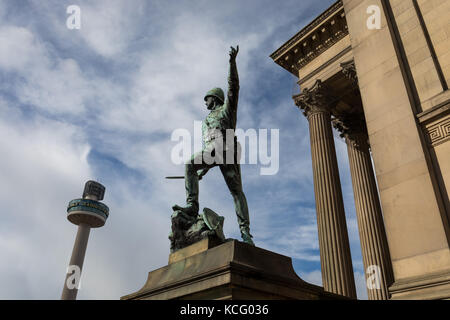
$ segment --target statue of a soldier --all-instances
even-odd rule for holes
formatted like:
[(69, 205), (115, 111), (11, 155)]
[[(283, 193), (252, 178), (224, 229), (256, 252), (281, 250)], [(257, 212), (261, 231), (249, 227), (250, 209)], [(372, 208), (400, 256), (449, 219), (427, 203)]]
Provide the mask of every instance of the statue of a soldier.
[[(243, 241), (254, 246), (250, 232), (249, 223), (250, 225), (247, 202), (242, 188), (241, 173), (239, 161), (239, 147), (234, 132), (236, 128), (239, 86), (239, 82), (236, 61), (236, 57), (239, 50), (239, 45), (235, 48), (231, 47), (229, 54), (230, 58), (227, 99), (224, 101), (224, 91), (220, 88), (214, 88), (206, 93), (204, 99), (208, 110), (211, 110), (203, 123), (202, 129), (203, 145), (202, 151), (195, 153), (185, 165), (185, 183), (187, 202), (187, 207), (174, 206), (173, 210), (181, 210), (190, 215), (194, 215), (198, 214), (199, 206), (198, 198), (199, 194), (199, 181), (207, 172), (211, 168), (218, 165), (233, 198), (238, 221)], [(221, 156), (215, 153), (224, 154), (220, 158), (226, 161), (204, 161), (212, 156)], [(233, 137), (229, 139), (231, 131)]]

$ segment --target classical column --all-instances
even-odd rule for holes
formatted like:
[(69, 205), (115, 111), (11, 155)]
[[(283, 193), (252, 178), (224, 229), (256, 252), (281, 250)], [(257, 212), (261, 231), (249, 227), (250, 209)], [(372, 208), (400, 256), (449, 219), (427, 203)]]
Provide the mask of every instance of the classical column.
[[(388, 287), (392, 284), (394, 278), (382, 213), (374, 172), (372, 165), (368, 135), (364, 115), (362, 111), (358, 113), (346, 114), (337, 117), (333, 122), (334, 127), (340, 131), (346, 142), (347, 146), (355, 203), (363, 261), (366, 277), (368, 296), (369, 300), (384, 300), (389, 299)], [(358, 82), (354, 60), (350, 61), (341, 64), (343, 74), (357, 86)]]
[(309, 122), (312, 160), (319, 240), (323, 286), (325, 290), (331, 292), (354, 298), (356, 298), (356, 294), (350, 250), (340, 181), (334, 142), (331, 125), (330, 103), (329, 92), (322, 82), (318, 80), (311, 89), (304, 89), (302, 93), (294, 97), (295, 102), (304, 112)]
[(373, 169), (371, 159), (368, 137), (363, 114), (355, 114), (340, 117), (334, 122), (334, 126), (341, 131), (347, 145), (350, 169), (351, 173), (360, 240), (363, 260), (366, 276), (368, 296), (369, 300), (385, 300), (389, 299), (388, 287), (393, 283), (393, 273), (384, 225), (382, 213)]

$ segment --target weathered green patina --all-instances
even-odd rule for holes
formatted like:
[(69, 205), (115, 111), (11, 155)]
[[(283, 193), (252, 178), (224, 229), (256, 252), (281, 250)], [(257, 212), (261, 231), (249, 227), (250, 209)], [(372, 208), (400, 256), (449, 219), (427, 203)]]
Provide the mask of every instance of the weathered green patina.
[[(239, 146), (233, 132), (236, 128), (239, 88), (239, 80), (236, 63), (236, 57), (240, 47), (235, 48), (231, 47), (229, 63), (228, 90), (225, 103), (224, 98), (223, 90), (219, 88), (214, 88), (206, 93), (204, 100), (207, 107), (210, 112), (203, 123), (202, 128), (203, 147), (202, 151), (195, 153), (185, 166), (185, 183), (187, 207), (181, 207), (177, 205), (173, 206), (175, 212), (181, 211), (188, 216), (196, 217), (198, 215), (199, 205), (198, 199), (199, 193), (199, 181), (212, 167), (219, 166), (234, 201), (237, 218), (243, 241), (254, 246), (250, 232), (250, 222), (247, 201), (242, 186), (240, 165), (239, 162)], [(220, 163), (215, 162), (211, 163), (205, 160), (215, 154), (216, 150), (223, 155), (223, 159), (232, 159), (231, 163), (227, 160)], [(233, 138), (231, 143), (225, 138), (231, 129)], [(216, 147), (221, 144), (220, 150)], [(226, 153), (230, 153), (229, 158)]]

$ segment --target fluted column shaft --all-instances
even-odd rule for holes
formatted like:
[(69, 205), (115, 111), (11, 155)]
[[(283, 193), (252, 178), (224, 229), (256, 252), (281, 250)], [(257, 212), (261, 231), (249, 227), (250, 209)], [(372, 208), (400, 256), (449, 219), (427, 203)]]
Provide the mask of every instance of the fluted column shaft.
[(330, 111), (335, 100), (327, 86), (318, 79), (312, 87), (303, 89), (302, 93), (293, 97), (296, 104), (303, 111), (309, 122), (316, 209), (318, 229), (323, 287), (327, 291), (346, 296), (356, 299), (356, 294), (353, 270), (346, 222), (340, 181), (335, 148), (331, 125), (331, 116)]
[(393, 273), (383, 220), (382, 213), (375, 180), (368, 143), (368, 138), (366, 133), (353, 133), (346, 135), (346, 139), (356, 210), (361, 246), (363, 261), (366, 274), (368, 296), (369, 300), (384, 300), (389, 299), (389, 294), (388, 287), (392, 284), (393, 278)]
[(313, 172), (316, 206), (323, 285), (325, 290), (346, 296), (356, 298), (356, 294), (353, 270), (350, 251), (346, 221), (334, 142), (331, 125), (330, 113), (324, 110), (308, 112), (307, 117), (309, 122)]

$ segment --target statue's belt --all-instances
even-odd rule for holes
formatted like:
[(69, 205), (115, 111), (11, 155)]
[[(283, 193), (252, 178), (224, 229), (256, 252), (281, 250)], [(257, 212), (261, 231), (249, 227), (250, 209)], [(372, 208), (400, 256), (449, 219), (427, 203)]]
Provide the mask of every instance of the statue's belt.
[[(211, 129), (212, 133), (210, 134), (206, 134), (204, 139), (205, 143), (212, 141), (218, 138), (220, 138), (224, 140), (225, 142), (226, 138), (227, 138), (225, 129), (223, 130), (215, 129)], [(237, 140), (237, 138), (234, 134), (233, 136), (233, 141), (236, 142)], [(220, 133), (219, 135), (217, 132), (218, 130)]]

